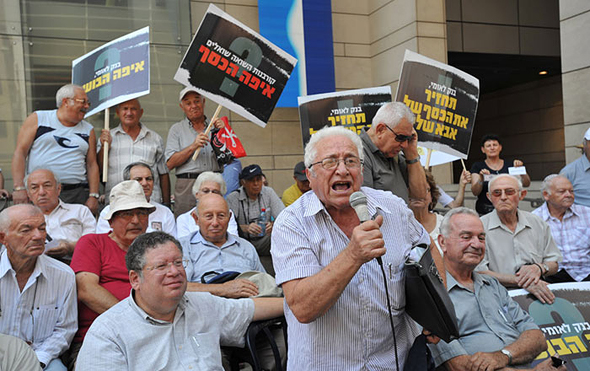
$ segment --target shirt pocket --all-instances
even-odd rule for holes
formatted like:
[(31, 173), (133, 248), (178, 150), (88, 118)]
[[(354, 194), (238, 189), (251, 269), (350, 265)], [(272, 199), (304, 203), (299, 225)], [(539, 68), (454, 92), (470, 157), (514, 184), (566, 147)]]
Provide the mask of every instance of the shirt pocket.
[(196, 333), (189, 337), (189, 340), (196, 359), (198, 363), (197, 369), (202, 370), (223, 370), (222, 366), (220, 343), (220, 334), (215, 332), (203, 332), (201, 333)]
[(587, 248), (585, 247), (590, 246), (590, 228), (586, 227), (574, 227), (576, 228), (572, 228), (571, 233), (570, 241), (576, 246), (582, 247)]
[(49, 304), (45, 305), (39, 305), (33, 309), (33, 317), (34, 325), (33, 323), (34, 338), (35, 342), (40, 342), (44, 340), (51, 335), (55, 327), (57, 320), (59, 310), (57, 305), (53, 304)]
[(388, 286), (389, 296), (391, 303), (393, 311), (398, 312), (402, 311), (405, 306), (406, 302), (405, 287), (405, 265), (403, 264), (396, 266), (388, 264), (386, 271), (386, 276), (388, 279)]

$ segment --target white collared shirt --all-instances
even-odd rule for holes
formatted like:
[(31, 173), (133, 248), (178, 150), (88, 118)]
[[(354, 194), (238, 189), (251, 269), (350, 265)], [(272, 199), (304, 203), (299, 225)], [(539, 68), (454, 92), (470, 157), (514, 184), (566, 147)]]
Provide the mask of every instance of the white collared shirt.
[(37, 259), (35, 267), (21, 293), (18, 285), (16, 275), (5, 250), (0, 257), (0, 333), (11, 335), (33, 343), (32, 347), (41, 363), (47, 364), (68, 349), (78, 327), (77, 318), (77, 300), (75, 278), (74, 272), (66, 265), (54, 259), (41, 254)]
[(64, 203), (60, 200), (55, 209), (48, 215), (44, 215), (46, 224), (46, 230), (52, 241), (64, 240), (68, 241), (75, 242), (82, 236), (90, 233), (94, 233), (96, 226), (96, 221), (90, 210), (85, 205)]

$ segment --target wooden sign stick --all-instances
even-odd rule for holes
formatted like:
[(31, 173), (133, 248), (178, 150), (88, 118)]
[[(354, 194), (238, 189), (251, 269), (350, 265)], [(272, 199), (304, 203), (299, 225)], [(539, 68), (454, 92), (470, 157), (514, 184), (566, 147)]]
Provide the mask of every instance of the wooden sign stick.
[[(204, 133), (207, 134), (209, 133), (212, 127), (214, 122), (216, 121), (221, 110), (223, 106), (219, 104), (209, 124)], [(192, 157), (192, 160), (195, 161), (202, 148), (203, 147), (201, 147), (197, 149)]]
[[(105, 184), (107, 182), (108, 170), (108, 161), (109, 145), (108, 141), (103, 143), (104, 148), (103, 155), (103, 175), (102, 180)], [(106, 130), (110, 130), (110, 109), (106, 107), (105, 112), (105, 122), (104, 126)]]

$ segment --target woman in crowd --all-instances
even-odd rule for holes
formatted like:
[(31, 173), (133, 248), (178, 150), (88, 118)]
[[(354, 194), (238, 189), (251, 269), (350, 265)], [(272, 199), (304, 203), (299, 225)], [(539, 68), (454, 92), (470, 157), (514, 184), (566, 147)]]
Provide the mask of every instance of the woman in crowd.
[[(488, 183), (494, 175), (505, 173), (508, 174), (510, 167), (518, 167), (523, 166), (523, 162), (517, 159), (510, 161), (506, 161), (499, 157), (502, 150), (502, 145), (498, 136), (493, 134), (485, 134), (481, 141), (481, 151), (486, 155), (486, 160), (474, 163), (471, 168), (472, 177), (471, 182), (471, 191), (477, 197), (476, 206), (476, 210), (481, 216), (490, 213), (494, 209), (492, 203), (487, 197), (488, 187)], [(526, 174), (520, 176), (524, 187), (530, 186), (530, 177)]]

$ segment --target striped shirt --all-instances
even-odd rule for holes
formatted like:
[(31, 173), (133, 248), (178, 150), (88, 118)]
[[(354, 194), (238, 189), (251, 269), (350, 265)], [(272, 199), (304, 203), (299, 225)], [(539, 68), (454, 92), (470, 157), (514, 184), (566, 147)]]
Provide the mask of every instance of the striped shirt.
[[(288, 370), (395, 370), (395, 355), (382, 275), (377, 262), (373, 260), (363, 265), (357, 272), (336, 302), (325, 314), (308, 324), (300, 323), (285, 303), (285, 313), (288, 323)], [(318, 273), (346, 248), (350, 241), (333, 220), (314, 192), (307, 192), (278, 216), (273, 228), (271, 251), (276, 272), (277, 284), (314, 275)], [(396, 333), (400, 369), (403, 368), (406, 355), (417, 333), (416, 325), (405, 312), (404, 263), (413, 245), (420, 243), (431, 244), (428, 232), (418, 223), (402, 199), (388, 192), (362, 187), (368, 201), (369, 214), (375, 216), (379, 213), (385, 218), (381, 229), (387, 251), (382, 257), (387, 277)]]
[[(160, 175), (169, 173), (164, 156), (164, 142), (160, 135), (146, 127), (144, 124), (140, 124), (141, 128), (137, 137), (133, 140), (130, 135), (126, 133), (120, 125), (115, 128), (110, 130), (112, 141), (109, 151), (108, 170), (108, 175), (105, 192), (108, 201), (110, 190), (117, 184), (124, 180), (123, 173), (126, 166), (134, 162), (143, 162), (150, 166), (154, 174), (154, 185), (151, 199), (157, 202), (162, 202), (162, 193), (160, 183)], [(100, 151), (101, 145), (100, 140), (97, 151)]]
[(0, 333), (11, 335), (32, 343), (32, 347), (41, 363), (48, 364), (68, 348), (77, 330), (77, 298), (74, 272), (66, 265), (54, 259), (44, 255), (37, 257), (36, 265), (24, 288), (21, 292), (18, 286), (16, 275), (5, 251), (0, 258)]
[(581, 281), (590, 274), (590, 208), (582, 205), (573, 204), (566, 212), (562, 221), (552, 216), (549, 211), (546, 202), (542, 206), (534, 210), (533, 213), (542, 218), (549, 226), (553, 237), (563, 256), (563, 260), (560, 264), (560, 268), (565, 269), (568, 274), (577, 281)]

